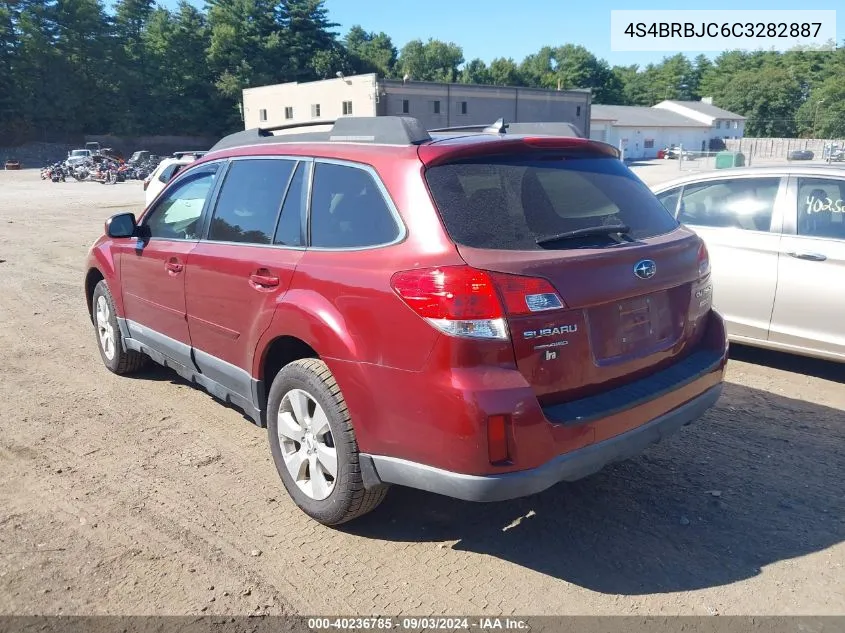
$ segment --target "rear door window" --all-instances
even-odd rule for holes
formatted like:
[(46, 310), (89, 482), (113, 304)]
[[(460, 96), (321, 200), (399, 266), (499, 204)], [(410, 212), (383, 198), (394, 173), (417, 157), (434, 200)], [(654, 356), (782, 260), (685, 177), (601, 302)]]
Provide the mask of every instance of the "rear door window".
[(681, 191), (681, 187), (677, 187), (661, 193), (657, 194), (657, 198), (663, 205), (673, 216), (676, 214)]
[(280, 218), (276, 229), (274, 243), (278, 245), (293, 246), (300, 246), (304, 245), (302, 228), (307, 206), (307, 197), (308, 191), (307, 182), (310, 166), (305, 162), (300, 162), (296, 168), (287, 191)]
[[(427, 183), (449, 234), (457, 244), (483, 249), (532, 250), (554, 248), (597, 247), (618, 243), (618, 239), (601, 234), (605, 227), (628, 226), (627, 239), (643, 239), (673, 231), (679, 224), (647, 187), (616, 158), (575, 158), (552, 156), (546, 158), (529, 157), (485, 158), (435, 166), (426, 171)], [(564, 233), (597, 229), (597, 233), (583, 238), (546, 242), (547, 238)]]
[(759, 178), (740, 178), (685, 185), (679, 208), (678, 218), (682, 223), (704, 227), (735, 228), (746, 230), (767, 232), (770, 230), (775, 203), (780, 181), (779, 177), (763, 177)]
[(797, 233), (803, 236), (845, 240), (845, 179), (799, 177), (798, 182), (798, 210)]
[(362, 167), (319, 162), (315, 166), (311, 204), (310, 228), (311, 246), (326, 248), (363, 248), (388, 244), (399, 238), (401, 230), (372, 174)]

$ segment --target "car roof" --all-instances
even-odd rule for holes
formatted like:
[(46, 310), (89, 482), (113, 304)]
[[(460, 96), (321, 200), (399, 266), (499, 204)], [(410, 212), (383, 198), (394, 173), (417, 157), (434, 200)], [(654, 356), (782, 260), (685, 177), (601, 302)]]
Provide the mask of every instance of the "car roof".
[(845, 177), (845, 166), (824, 164), (820, 165), (806, 165), (783, 164), (777, 165), (738, 167), (690, 173), (680, 177), (650, 186), (655, 191), (663, 191), (690, 183), (741, 177), (780, 177), (792, 175), (827, 177), (832, 176)]
[[(346, 117), (333, 121), (321, 121), (274, 128), (255, 128), (232, 134), (222, 139), (210, 149), (201, 162), (224, 158), (255, 155), (297, 155), (367, 162), (379, 157), (390, 158), (419, 158), (425, 162), (441, 160), (447, 156), (493, 153), (535, 146), (576, 148), (600, 154), (618, 156), (618, 150), (610, 145), (584, 138), (572, 124), (559, 122), (507, 123), (502, 118), (491, 125), (466, 126), (426, 130), (420, 121), (412, 117), (386, 116), (382, 117)], [(327, 131), (303, 132), (303, 128), (330, 127)]]

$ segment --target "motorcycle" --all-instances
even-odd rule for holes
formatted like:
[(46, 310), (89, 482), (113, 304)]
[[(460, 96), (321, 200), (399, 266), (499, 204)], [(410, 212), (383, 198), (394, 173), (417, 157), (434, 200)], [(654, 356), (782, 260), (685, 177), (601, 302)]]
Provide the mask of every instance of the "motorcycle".
[(40, 173), (41, 180), (50, 180), (53, 182), (66, 182), (68, 171), (64, 163), (65, 162), (58, 162), (43, 168)]

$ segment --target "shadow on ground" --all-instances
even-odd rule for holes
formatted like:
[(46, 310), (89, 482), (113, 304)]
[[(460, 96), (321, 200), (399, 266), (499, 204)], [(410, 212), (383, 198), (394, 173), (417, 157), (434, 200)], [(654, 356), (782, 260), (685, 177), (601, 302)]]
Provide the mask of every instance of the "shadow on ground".
[(446, 546), (492, 556), (602, 593), (633, 595), (682, 591), (730, 584), (759, 574), (764, 566), (824, 550), (845, 540), (845, 487), (841, 484), (845, 466), (845, 412), (728, 383), (719, 404), (701, 420), (634, 460), (615, 465), (581, 482), (559, 485), (533, 497), (497, 504), (473, 504), (408, 489), (395, 488), (377, 511), (346, 528), (350, 532), (371, 538), (403, 542), (446, 542)]
[(845, 384), (845, 363), (838, 363), (752, 347), (731, 343), (730, 354), (731, 359), (748, 363), (767, 366), (776, 369), (797, 374), (814, 376), (822, 379)]
[[(469, 503), (405, 488), (394, 488), (379, 509), (342, 529), (362, 537), (399, 542), (437, 542), (451, 548), (489, 555), (602, 593), (632, 595), (682, 591), (725, 585), (758, 575), (764, 566), (821, 551), (845, 540), (845, 412), (728, 382), (721, 400), (705, 417), (633, 460), (612, 466), (584, 481), (560, 485), (529, 498), (494, 504)], [(731, 358), (845, 383), (841, 365), (733, 345)], [(137, 375), (141, 378), (190, 385), (170, 370), (154, 365)]]

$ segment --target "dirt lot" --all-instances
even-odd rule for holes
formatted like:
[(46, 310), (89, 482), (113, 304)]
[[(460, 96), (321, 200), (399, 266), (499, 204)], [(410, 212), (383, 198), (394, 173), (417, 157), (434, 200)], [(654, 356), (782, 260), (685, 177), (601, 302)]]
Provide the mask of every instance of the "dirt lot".
[(271, 462), (264, 431), (165, 369), (151, 370), (135, 378), (117, 378), (102, 367), (82, 297), (83, 256), (111, 213), (142, 206), (139, 183), (105, 186), (83, 183), (51, 184), (28, 172), (0, 172), (0, 445), (0, 614), (186, 614), (211, 613), (398, 614), (845, 614), (845, 367), (736, 348), (724, 397), (705, 419), (640, 457), (573, 485), (562, 485), (532, 498), (492, 505), (471, 504), (396, 488), (377, 512), (339, 532), (306, 519), (287, 498)]

